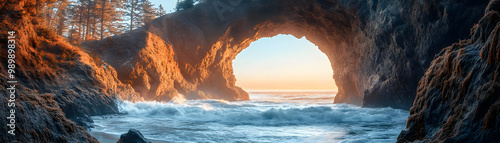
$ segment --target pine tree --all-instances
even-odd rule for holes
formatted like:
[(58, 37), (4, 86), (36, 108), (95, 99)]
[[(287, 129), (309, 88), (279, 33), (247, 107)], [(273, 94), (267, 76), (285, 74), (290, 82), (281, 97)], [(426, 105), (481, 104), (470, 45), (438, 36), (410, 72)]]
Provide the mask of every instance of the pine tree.
[(71, 1), (67, 8), (67, 13), (66, 17), (68, 24), (66, 25), (70, 25), (67, 35), (67, 37), (70, 43), (77, 44), (81, 42), (83, 38), (84, 26), (84, 18), (86, 14), (85, 11), (85, 5), (83, 5), (87, 2), (84, 0), (78, 0), (80, 1), (76, 2)]
[(85, 20), (85, 24), (83, 37), (83, 41), (86, 41), (90, 39), (89, 35), (91, 35), (88, 33), (92, 31), (88, 30), (91, 28), (91, 21), (93, 5), (93, 2), (89, 0), (81, 0), (85, 2), (85, 7), (86, 11), (84, 19)]
[(183, 10), (188, 9), (194, 6), (194, 0), (178, 0), (176, 7), (176, 11), (180, 11)]
[(33, 13), (38, 17), (38, 23), (42, 26), (52, 28), (60, 35), (67, 37), (68, 41), (74, 44), (78, 44), (82, 42), (97, 39), (103, 39), (107, 37), (123, 33), (123, 32), (132, 30), (151, 22), (156, 17), (166, 14), (166, 13), (161, 4), (158, 9), (148, 0), (39, 0), (34, 4)]
[(111, 0), (112, 4), (111, 4), (114, 9), (114, 13), (112, 14), (110, 14), (111, 20), (110, 19), (111, 23), (108, 26), (108, 30), (110, 35), (117, 35), (127, 31), (128, 27), (126, 25), (124, 17), (126, 17), (127, 12), (126, 8), (127, 0)]
[(160, 3), (156, 17), (158, 17), (162, 16), (166, 14), (166, 12), (162, 6)]
[(105, 38), (103, 37), (108, 35), (106, 30), (105, 27), (111, 23), (111, 14), (115, 13), (114, 12), (114, 8), (112, 6), (110, 1), (108, 0), (98, 0), (96, 7), (98, 9), (96, 9), (99, 20), (98, 26), (99, 32), (99, 39), (101, 39)]
[[(73, 28), (74, 30), (69, 30), (77, 33), (77, 37), (76, 35), (72, 35), (70, 36), (75, 36), (70, 39), (74, 39), (73, 43), (79, 43), (84, 41), (91, 40), (91, 34), (90, 34), (93, 23), (93, 16), (94, 16), (93, 12), (95, 12), (95, 4), (93, 1), (89, 0), (80, 0), (73, 6), (73, 10), (71, 10), (71, 15), (72, 20), (69, 20), (72, 22)], [(76, 33), (72, 33), (70, 34), (74, 34)]]
[(139, 7), (140, 13), (138, 15), (140, 18), (140, 26), (142, 26), (146, 24), (151, 22), (155, 17), (157, 14), (156, 9), (155, 9), (153, 4), (148, 0), (143, 0)]
[(70, 1), (71, 5), (68, 5), (67, 12), (65, 19), (67, 22), (68, 29), (66, 34), (65, 34), (69, 41), (74, 44), (95, 39), (103, 39), (110, 36), (122, 33), (124, 30), (123, 23), (123, 17), (125, 12), (123, 11), (126, 0), (80, 0), (76, 2)]
[(79, 25), (78, 20), (78, 12), (79, 6), (74, 4), (77, 2), (70, 2), (72, 3), (68, 4), (66, 17), (69, 27), (69, 28), (68, 32), (66, 36), (69, 42), (74, 44), (78, 42), (79, 38), (77, 29), (79, 28), (78, 25)]
[(127, 10), (126, 14), (129, 18), (130, 23), (128, 24), (129, 30), (130, 31), (131, 31), (136, 28), (139, 27), (138, 24), (140, 25), (141, 21), (140, 23), (141, 20), (138, 14), (140, 9), (139, 7), (144, 0), (128, 0), (127, 5), (126, 3), (125, 7), (128, 11)]
[(57, 4), (56, 6), (57, 0), (39, 0), (41, 1), (37, 1), (37, 16), (42, 18), (42, 26), (47, 27), (52, 27), (52, 25), (50, 23), (52, 19), (52, 17), (55, 17), (55, 11), (57, 8)]
[(199, 3), (203, 1), (204, 0), (178, 0), (177, 4), (176, 5), (176, 11), (180, 11), (188, 9), (193, 7), (194, 5)]
[(57, 34), (62, 36), (67, 28), (66, 25), (66, 7), (65, 5), (63, 9), (59, 9), (58, 11), (57, 18)]
[(52, 28), (56, 30), (55, 32), (59, 35), (62, 35), (65, 29), (66, 29), (64, 25), (65, 25), (65, 11), (68, 4), (68, 1), (66, 0), (57, 0), (48, 10), (47, 14), (46, 12), (47, 18), (45, 23), (47, 24), (46, 27), (48, 27)]
[(85, 6), (86, 0), (80, 0), (79, 10), (78, 13), (79, 13), (78, 16), (79, 32), (78, 30), (78, 43), (83, 41), (84, 40), (85, 30), (85, 20), (86, 14), (85, 12), (87, 8)]

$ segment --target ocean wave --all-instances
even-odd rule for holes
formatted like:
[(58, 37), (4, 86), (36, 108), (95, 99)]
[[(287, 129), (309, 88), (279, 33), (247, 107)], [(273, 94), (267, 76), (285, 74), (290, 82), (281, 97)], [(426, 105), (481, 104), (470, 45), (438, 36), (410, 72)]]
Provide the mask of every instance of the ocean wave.
[(408, 112), (403, 110), (388, 108), (362, 108), (355, 106), (343, 104), (295, 106), (279, 105), (270, 105), (266, 103), (252, 101), (234, 102), (228, 102), (221, 100), (189, 100), (181, 103), (171, 102), (140, 102), (132, 103), (124, 100), (120, 105), (120, 111), (127, 114), (127, 116), (136, 116), (154, 118), (171, 119), (187, 121), (192, 121), (215, 122), (226, 124), (235, 125), (290, 125), (317, 124), (329, 124), (348, 123), (350, 124), (358, 122), (370, 123), (385, 122), (398, 122), (406, 119)]

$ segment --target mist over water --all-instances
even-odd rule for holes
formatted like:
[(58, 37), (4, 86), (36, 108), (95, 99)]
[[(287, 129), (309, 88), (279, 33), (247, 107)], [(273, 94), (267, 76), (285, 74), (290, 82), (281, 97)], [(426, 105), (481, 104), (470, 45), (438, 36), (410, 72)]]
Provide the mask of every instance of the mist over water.
[(356, 106), (344, 104), (332, 104), (335, 94), (319, 92), (283, 93), (261, 93), (250, 93), (251, 101), (228, 102), (221, 100), (187, 100), (177, 99), (171, 102), (144, 102), (132, 103), (124, 100), (119, 106), (123, 115), (94, 116), (94, 127), (91, 132), (100, 142), (116, 142), (121, 134), (125, 133), (131, 128), (138, 129), (147, 138), (155, 142), (395, 142), (398, 135), (405, 126), (408, 111), (389, 108), (361, 108)]

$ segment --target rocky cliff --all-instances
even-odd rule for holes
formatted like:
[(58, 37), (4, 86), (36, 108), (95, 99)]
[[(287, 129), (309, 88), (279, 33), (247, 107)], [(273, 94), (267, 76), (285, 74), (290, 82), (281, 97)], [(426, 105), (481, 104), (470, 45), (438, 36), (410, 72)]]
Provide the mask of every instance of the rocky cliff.
[(248, 94), (240, 88), (235, 86), (235, 79), (232, 68), (232, 61), (239, 52), (248, 47), (250, 43), (263, 37), (270, 37), (280, 34), (291, 34), (297, 37), (305, 37), (329, 57), (334, 73), (334, 78), (339, 90), (334, 102), (355, 104), (370, 107), (391, 107), (409, 109), (413, 102), (418, 82), (436, 54), (447, 45), (467, 37), (469, 28), (482, 17), (487, 1), (464, 0), (456, 1), (449, 0), (439, 1), (430, 0), (414, 1), (390, 1), (368, 0), (353, 1), (347, 0), (315, 0), (311, 1), (297, 0), (254, 0), (250, 1), (234, 0), (207, 0), (190, 9), (160, 17), (141, 29), (100, 41), (86, 43), (86, 48), (99, 54), (104, 61), (118, 70), (118, 77), (122, 82), (131, 84), (146, 100), (167, 100), (182, 94), (188, 99), (201, 99), (212, 98), (230, 100), (248, 100)]
[(411, 108), (406, 129), (402, 131), (397, 142), (421, 141), (428, 142), (496, 142), (500, 141), (500, 76), (500, 47), (498, 44), (500, 41), (500, 15), (497, 10), (500, 10), (500, 1), (496, 0), (492, 0), (485, 12), (485, 16), (472, 29), (471, 38), (454, 44), (442, 50), (439, 57), (433, 60), (424, 77), (420, 80), (416, 97), (413, 107)]
[[(69, 44), (50, 30), (43, 27), (40, 20), (35, 15), (36, 1), (23, 0), (21, 1), (9, 1), (0, 3), (0, 13), (2, 13), (0, 27), (1, 34), (0, 64), (0, 83), (1, 87), (0, 94), (0, 103), (1, 109), (0, 114), (2, 118), (0, 132), (5, 133), (0, 138), (1, 142), (98, 142), (80, 126), (86, 126), (85, 122), (89, 122), (93, 120), (88, 116), (118, 113), (116, 103), (117, 95), (129, 98), (138, 98), (131, 86), (121, 83), (117, 78), (116, 72), (113, 67), (106, 66), (98, 57)], [(15, 46), (14, 50), (15, 71), (11, 79), (8, 70), (8, 46), (7, 41), (9, 36), (14, 36)], [(7, 126), (12, 120), (5, 118), (11, 116), (10, 108), (14, 110), (15, 126)], [(7, 134), (8, 130), (13, 130), (15, 135)], [(6, 88), (15, 85), (15, 91)], [(16, 84), (11, 84), (6, 81), (17, 81)], [(12, 35), (7, 31), (15, 31)], [(12, 107), (9, 103), (15, 103)]]

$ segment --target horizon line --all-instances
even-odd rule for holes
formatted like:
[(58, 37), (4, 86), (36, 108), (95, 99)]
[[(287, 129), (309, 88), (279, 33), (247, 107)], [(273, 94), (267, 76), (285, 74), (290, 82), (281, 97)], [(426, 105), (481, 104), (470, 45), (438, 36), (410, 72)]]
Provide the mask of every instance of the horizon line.
[(320, 93), (322, 92), (335, 93), (335, 94), (339, 92), (336, 90), (281, 90), (277, 89), (279, 90), (245, 90), (246, 92), (251, 93), (271, 93), (269, 92), (273, 93), (286, 92), (300, 92), (298, 93), (303, 92), (301, 93), (306, 92)]

